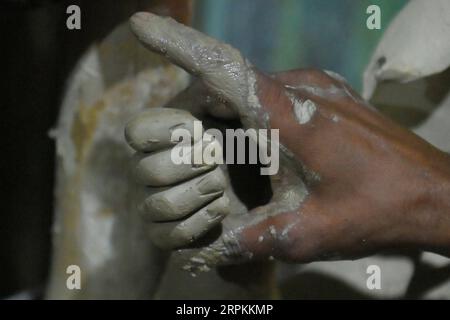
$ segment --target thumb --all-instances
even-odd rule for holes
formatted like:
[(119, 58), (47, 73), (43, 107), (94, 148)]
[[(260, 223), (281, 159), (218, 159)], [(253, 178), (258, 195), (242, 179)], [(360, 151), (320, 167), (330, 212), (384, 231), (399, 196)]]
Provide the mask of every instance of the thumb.
[(259, 125), (259, 119), (263, 117), (256, 84), (260, 82), (273, 82), (270, 78), (257, 71), (241, 54), (238, 50), (229, 45), (216, 40), (200, 32), (181, 24), (170, 18), (164, 18), (147, 12), (138, 12), (131, 17), (131, 29), (142, 43), (153, 52), (164, 55), (172, 62), (192, 74), (200, 78), (210, 91), (231, 104), (244, 122), (251, 126)]

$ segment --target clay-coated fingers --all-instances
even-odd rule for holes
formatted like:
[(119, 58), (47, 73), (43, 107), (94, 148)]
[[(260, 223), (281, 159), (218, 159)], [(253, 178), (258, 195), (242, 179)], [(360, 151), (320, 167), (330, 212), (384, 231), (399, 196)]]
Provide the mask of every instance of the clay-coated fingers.
[(192, 244), (194, 241), (219, 224), (229, 212), (229, 201), (226, 195), (223, 195), (198, 211), (184, 221), (180, 222), (154, 223), (150, 226), (150, 236), (153, 242), (160, 248), (169, 249), (186, 246)]
[(219, 141), (215, 140), (210, 141), (200, 140), (192, 146), (189, 143), (188, 145), (180, 144), (170, 149), (149, 154), (141, 153), (135, 154), (132, 167), (134, 176), (137, 182), (147, 186), (160, 187), (172, 185), (192, 178), (211, 170), (217, 166), (215, 159), (204, 155), (205, 150), (216, 150), (221, 158), (222, 147)]
[(226, 180), (221, 168), (217, 167), (215, 170), (171, 188), (154, 194), (145, 199), (141, 208), (143, 216), (152, 221), (171, 221), (180, 219), (197, 210), (212, 201), (222, 196), (226, 187)]
[(207, 87), (217, 94), (238, 107), (246, 108), (248, 89), (248, 68), (246, 63), (239, 51), (229, 45), (220, 42), (200, 32), (179, 23), (170, 18), (165, 18), (146, 12), (138, 12), (131, 17), (131, 29), (142, 43), (151, 50), (164, 56), (188, 72), (201, 78)]
[[(125, 131), (125, 137), (130, 146), (137, 151), (144, 152), (150, 152), (164, 149), (176, 145), (178, 141), (173, 140), (172, 134), (177, 129), (186, 129), (194, 139), (197, 139), (194, 134), (194, 122), (196, 119), (187, 111), (169, 108), (152, 108), (138, 115), (128, 122)], [(201, 138), (202, 131), (198, 133), (198, 139)]]

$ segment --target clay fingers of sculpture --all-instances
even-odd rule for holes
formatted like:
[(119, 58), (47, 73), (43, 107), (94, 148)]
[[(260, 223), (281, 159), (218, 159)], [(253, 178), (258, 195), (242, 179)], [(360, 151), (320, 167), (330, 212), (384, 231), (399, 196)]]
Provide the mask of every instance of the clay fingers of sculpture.
[[(220, 223), (229, 212), (228, 198), (224, 193), (227, 185), (225, 177), (221, 169), (215, 163), (195, 162), (192, 157), (200, 144), (204, 147), (219, 143), (214, 140), (204, 141), (204, 136), (195, 137), (194, 130), (194, 122), (196, 118), (186, 111), (166, 108), (151, 109), (131, 120), (126, 127), (125, 134), (126, 139), (130, 146), (136, 150), (132, 167), (133, 175), (138, 183), (149, 190), (147, 198), (139, 205), (139, 209), (149, 226), (150, 235), (154, 243), (160, 247), (169, 249), (178, 248), (190, 245)], [(173, 134), (175, 129), (183, 129), (192, 134), (192, 139), (189, 144), (180, 146), (180, 141), (173, 140)], [(174, 153), (181, 151), (175, 148), (183, 148), (189, 161), (182, 163), (174, 162)], [(222, 148), (219, 144), (215, 148)]]

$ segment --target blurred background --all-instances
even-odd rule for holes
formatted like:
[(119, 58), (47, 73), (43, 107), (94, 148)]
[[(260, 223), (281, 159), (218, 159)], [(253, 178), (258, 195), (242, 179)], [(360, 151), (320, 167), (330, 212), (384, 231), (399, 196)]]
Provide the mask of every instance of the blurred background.
[[(356, 90), (361, 90), (362, 74), (378, 41), (391, 20), (407, 1), (403, 0), (295, 0), (245, 0), (241, 1), (225, 0), (198, 0), (195, 7), (193, 25), (197, 28), (214, 37), (229, 43), (239, 49), (257, 66), (266, 71), (278, 71), (296, 68), (306, 68), (311, 67), (332, 70), (344, 76)], [(366, 26), (367, 15), (366, 10), (370, 4), (378, 4), (381, 9), (382, 30), (369, 30)]]
[[(0, 161), (2, 172), (2, 203), (0, 229), (0, 299), (25, 289), (34, 289), (38, 291), (44, 286), (48, 272), (51, 244), (51, 232), (54, 173), (54, 144), (48, 133), (55, 124), (65, 84), (73, 67), (82, 54), (93, 42), (101, 40), (116, 26), (136, 11), (144, 9), (150, 1), (113, 1), (3, 0), (0, 4), (0, 30), (2, 43), (0, 57), (2, 62), (0, 107), (5, 111), (0, 119), (2, 132), (2, 151)], [(373, 50), (389, 22), (404, 5), (405, 0), (198, 0), (193, 3), (193, 26), (212, 36), (229, 43), (239, 49), (256, 65), (262, 69), (270, 72), (302, 67), (311, 67), (332, 70), (341, 74), (359, 91), (361, 87), (362, 72)], [(378, 4), (382, 11), (382, 30), (368, 30), (366, 26), (366, 8), (371, 4)], [(71, 4), (80, 5), (82, 29), (69, 31), (66, 27), (66, 7)]]

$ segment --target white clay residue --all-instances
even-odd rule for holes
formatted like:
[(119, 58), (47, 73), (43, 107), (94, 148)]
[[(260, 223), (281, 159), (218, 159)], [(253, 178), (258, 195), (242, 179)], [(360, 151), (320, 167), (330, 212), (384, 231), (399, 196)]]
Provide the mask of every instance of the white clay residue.
[(252, 70), (248, 70), (247, 75), (248, 88), (247, 103), (250, 108), (253, 112), (257, 113), (258, 111), (261, 107), (259, 99), (257, 95), (256, 94), (257, 89), (256, 86), (256, 79), (254, 74)]
[(317, 109), (315, 103), (308, 99), (302, 102), (302, 101), (292, 95), (288, 95), (293, 105), (293, 110), (296, 118), (299, 124), (305, 124), (309, 122), (313, 116)]
[(337, 87), (338, 86), (332, 85), (331, 85), (327, 88), (323, 88), (315, 86), (303, 85), (301, 85), (293, 86), (289, 85), (284, 86), (289, 89), (296, 90), (294, 91), (302, 90), (319, 97), (326, 99), (336, 99), (344, 97), (347, 95), (345, 89)]
[(332, 121), (336, 123), (339, 122), (339, 117), (337, 115), (333, 115), (332, 117)]
[(338, 81), (345, 82), (347, 82), (347, 80), (341, 75), (335, 72), (328, 70), (323, 70), (327, 75), (333, 78)]
[[(229, 45), (222, 43), (195, 30), (185, 26), (169, 18), (164, 18), (148, 13), (136, 13), (131, 19), (131, 28), (141, 42), (153, 51), (163, 54), (173, 62), (186, 70), (190, 73), (201, 77), (206, 86), (221, 99), (230, 103), (237, 112), (248, 121), (267, 122), (268, 114), (260, 111), (261, 105), (257, 96), (256, 79), (251, 63), (244, 59), (239, 51)], [(254, 126), (256, 123), (245, 123), (245, 125)], [(265, 127), (265, 122), (260, 125)]]
[(279, 239), (281, 240), (285, 240), (289, 238), (289, 234), (290, 230), (294, 228), (297, 224), (299, 222), (295, 221), (289, 224), (282, 230), (281, 235)]
[(258, 123), (245, 123), (245, 125), (267, 128), (270, 118), (268, 112), (264, 111), (257, 95), (257, 91), (256, 78), (254, 73), (251, 68), (252, 68), (250, 61), (246, 61), (246, 72), (248, 92), (247, 93), (247, 101), (248, 113), (247, 119), (241, 119), (245, 122), (254, 121), (255, 118)]
[(277, 234), (277, 232), (274, 226), (272, 224), (269, 228), (269, 231), (271, 235), (275, 238), (276, 238)]

